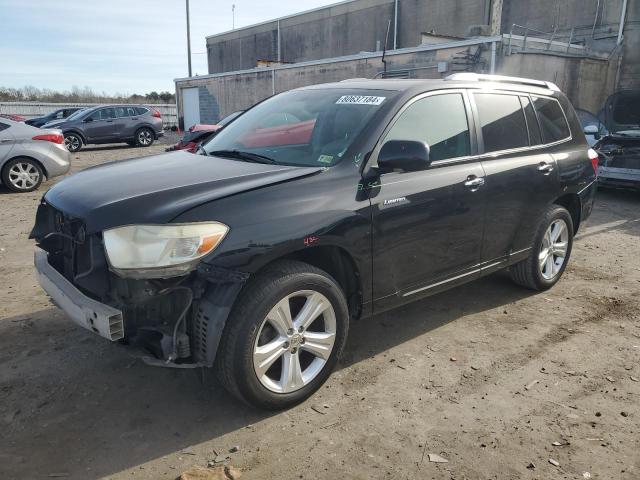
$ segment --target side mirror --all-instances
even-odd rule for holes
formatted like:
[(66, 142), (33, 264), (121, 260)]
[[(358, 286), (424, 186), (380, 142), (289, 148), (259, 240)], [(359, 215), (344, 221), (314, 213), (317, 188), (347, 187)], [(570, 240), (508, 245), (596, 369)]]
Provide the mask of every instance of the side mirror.
[(584, 133), (588, 135), (594, 135), (598, 134), (599, 130), (597, 126), (595, 125), (586, 125), (588, 126), (584, 127)]
[(429, 146), (424, 142), (404, 140), (390, 140), (383, 145), (378, 156), (378, 168), (381, 174), (395, 170), (412, 171), (426, 170), (431, 164)]
[(93, 120), (94, 119), (90, 116), (86, 118), (82, 121), (86, 123), (87, 122), (92, 122)]

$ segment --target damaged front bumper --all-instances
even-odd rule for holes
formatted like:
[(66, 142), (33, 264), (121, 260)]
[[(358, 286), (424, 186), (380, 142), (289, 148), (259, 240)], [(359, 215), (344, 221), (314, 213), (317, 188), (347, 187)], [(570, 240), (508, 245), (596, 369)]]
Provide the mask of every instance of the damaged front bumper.
[(124, 338), (124, 325), (122, 311), (94, 300), (85, 295), (49, 264), (48, 253), (40, 248), (36, 248), (34, 256), (34, 262), (39, 283), (51, 298), (55, 304), (65, 311), (74, 322), (82, 327), (95, 333), (111, 341), (116, 341)]
[(76, 324), (110, 341), (123, 341), (135, 348), (141, 357), (148, 365), (179, 368), (212, 367), (214, 363), (219, 343), (228, 317), (236, 298), (247, 278), (247, 274), (202, 264), (188, 277), (171, 280), (176, 283), (172, 286), (154, 281), (120, 279), (112, 274), (108, 298), (101, 298), (90, 292), (85, 293), (61, 272), (52, 265), (51, 254), (36, 246), (34, 261), (39, 283), (55, 304), (61, 308)]

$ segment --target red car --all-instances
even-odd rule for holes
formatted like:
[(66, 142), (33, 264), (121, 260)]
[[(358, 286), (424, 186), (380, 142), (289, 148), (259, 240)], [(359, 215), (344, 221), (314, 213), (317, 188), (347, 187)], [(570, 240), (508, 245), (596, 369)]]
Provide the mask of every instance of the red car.
[(23, 116), (14, 114), (0, 114), (0, 117), (9, 119), (10, 120), (17, 122), (23, 122), (27, 119)]
[(173, 146), (166, 149), (166, 151), (182, 150), (186, 150), (194, 154), (198, 146), (216, 134), (222, 127), (230, 122), (242, 113), (242, 110), (229, 115), (216, 124), (198, 124), (194, 125), (188, 129), (178, 143)]

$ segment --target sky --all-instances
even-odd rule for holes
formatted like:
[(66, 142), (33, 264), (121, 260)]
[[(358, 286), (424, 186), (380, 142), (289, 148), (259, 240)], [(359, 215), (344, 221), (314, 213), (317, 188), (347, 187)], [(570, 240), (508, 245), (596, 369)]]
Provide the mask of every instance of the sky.
[[(96, 92), (131, 94), (155, 91), (175, 91), (173, 79), (188, 75), (187, 57), (185, 0), (59, 0), (54, 2), (42, 0), (0, 0), (0, 87), (22, 87), (28, 85), (62, 91), (70, 90), (74, 86), (91, 88)], [(232, 29), (232, 4), (235, 4), (235, 24), (236, 28), (333, 3), (337, 0), (190, 0), (192, 68), (194, 74), (207, 74), (205, 36)]]

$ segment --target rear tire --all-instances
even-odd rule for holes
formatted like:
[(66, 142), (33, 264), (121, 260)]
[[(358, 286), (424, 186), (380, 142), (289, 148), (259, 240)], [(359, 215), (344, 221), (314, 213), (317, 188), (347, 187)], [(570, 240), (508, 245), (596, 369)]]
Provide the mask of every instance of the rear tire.
[(242, 401), (252, 406), (272, 410), (287, 408), (305, 400), (321, 386), (333, 371), (344, 348), (348, 332), (349, 315), (345, 295), (335, 280), (325, 272), (305, 263), (294, 261), (281, 261), (271, 266), (251, 280), (238, 297), (228, 319), (217, 354), (216, 367), (218, 376), (227, 390)]
[(144, 127), (136, 131), (135, 138), (135, 145), (143, 147), (148, 147), (152, 145), (155, 139), (155, 135), (153, 131), (149, 128)]
[(510, 269), (511, 278), (515, 283), (532, 290), (541, 291), (549, 289), (559, 281), (568, 263), (572, 249), (574, 232), (571, 214), (563, 207), (555, 204), (550, 206), (540, 222), (528, 258), (514, 265)]
[(7, 187), (10, 191), (21, 193), (30, 192), (37, 189), (43, 181), (44, 173), (40, 165), (35, 161), (29, 158), (23, 157), (18, 157), (7, 162), (3, 168), (1, 177), (3, 185)]
[(83, 143), (82, 138), (78, 135), (74, 133), (68, 133), (64, 135), (64, 142), (67, 150), (71, 152), (75, 152), (79, 151), (82, 147)]

